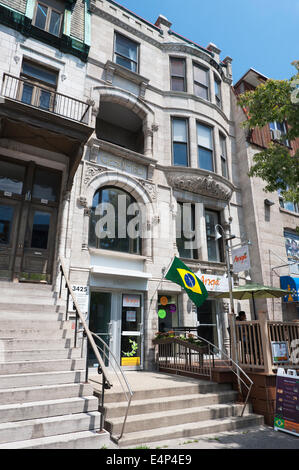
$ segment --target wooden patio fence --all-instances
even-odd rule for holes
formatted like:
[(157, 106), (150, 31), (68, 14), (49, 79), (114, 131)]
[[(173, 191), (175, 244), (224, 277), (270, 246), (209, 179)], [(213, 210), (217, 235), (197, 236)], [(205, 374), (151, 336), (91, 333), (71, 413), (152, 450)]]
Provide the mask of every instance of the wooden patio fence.
[[(236, 321), (236, 349), (233, 343), (233, 335), (231, 335), (231, 351), (232, 359), (237, 361), (240, 366), (245, 370), (253, 370), (262, 371), (268, 374), (272, 374), (277, 367), (299, 368), (299, 322), (289, 322), (267, 321), (266, 312), (259, 312), (259, 320), (249, 321)], [(273, 363), (271, 341), (286, 341), (288, 345), (289, 362)], [(232, 315), (229, 315), (230, 330), (231, 332), (233, 327), (232, 320)]]

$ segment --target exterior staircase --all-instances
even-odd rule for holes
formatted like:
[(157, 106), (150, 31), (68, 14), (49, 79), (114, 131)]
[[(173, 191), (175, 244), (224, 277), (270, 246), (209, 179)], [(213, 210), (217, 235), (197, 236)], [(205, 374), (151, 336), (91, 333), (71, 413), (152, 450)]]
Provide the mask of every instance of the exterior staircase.
[[(140, 372), (127, 373), (128, 382), (133, 386), (134, 395), (131, 404), (123, 438), (117, 443), (121, 447), (132, 447), (148, 443), (184, 437), (199, 436), (205, 434), (216, 433), (257, 426), (264, 423), (264, 417), (251, 413), (251, 405), (246, 405), (244, 415), (240, 417), (244, 404), (236, 403), (237, 392), (233, 390), (230, 384), (219, 384), (208, 381), (194, 379), (167, 374)], [(122, 392), (114, 387), (105, 392), (105, 407), (103, 411), (105, 415), (105, 428), (115, 437), (119, 436), (127, 406)], [(100, 392), (94, 377), (94, 388)]]
[(73, 347), (74, 339), (73, 321), (64, 321), (65, 308), (55, 304), (55, 297), (49, 285), (17, 284), (1, 281), (0, 286), (0, 449), (99, 449), (107, 446), (110, 440), (107, 431), (99, 432), (101, 416), (98, 410), (98, 400), (93, 394), (92, 386), (85, 384), (85, 359), (81, 359), (81, 349)]

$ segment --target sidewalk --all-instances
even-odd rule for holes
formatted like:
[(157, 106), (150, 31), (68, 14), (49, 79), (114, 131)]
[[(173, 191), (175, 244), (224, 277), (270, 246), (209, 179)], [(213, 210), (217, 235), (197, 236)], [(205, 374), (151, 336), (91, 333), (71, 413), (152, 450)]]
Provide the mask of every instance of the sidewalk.
[[(196, 437), (188, 437), (165, 441), (157, 441), (127, 448), (134, 449), (146, 448), (149, 449), (178, 449), (182, 450), (193, 449), (271, 449), (294, 449), (299, 450), (299, 437), (280, 431), (274, 431), (272, 427), (266, 426), (260, 426), (255, 428), (243, 429), (239, 431), (227, 432)], [(119, 449), (112, 442), (108, 449)]]

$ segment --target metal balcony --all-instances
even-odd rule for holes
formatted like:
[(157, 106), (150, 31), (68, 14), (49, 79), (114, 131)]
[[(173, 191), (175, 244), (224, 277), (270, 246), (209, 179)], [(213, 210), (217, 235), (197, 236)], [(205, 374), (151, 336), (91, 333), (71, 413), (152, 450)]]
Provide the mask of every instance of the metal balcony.
[(90, 104), (57, 92), (49, 88), (44, 87), (32, 82), (25, 78), (16, 77), (6, 73), (3, 76), (2, 88), (1, 92), (3, 97), (19, 102), (32, 107), (37, 108), (52, 114), (78, 122), (85, 124), (88, 124), (88, 119)]

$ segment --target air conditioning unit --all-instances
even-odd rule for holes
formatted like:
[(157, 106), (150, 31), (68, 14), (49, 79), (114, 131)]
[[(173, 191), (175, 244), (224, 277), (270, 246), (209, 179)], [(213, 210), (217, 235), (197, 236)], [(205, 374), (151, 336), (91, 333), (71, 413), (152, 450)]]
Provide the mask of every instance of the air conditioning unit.
[(271, 130), (271, 139), (274, 140), (279, 140), (281, 139), (281, 135), (282, 135), (280, 130), (276, 129), (275, 130)]

